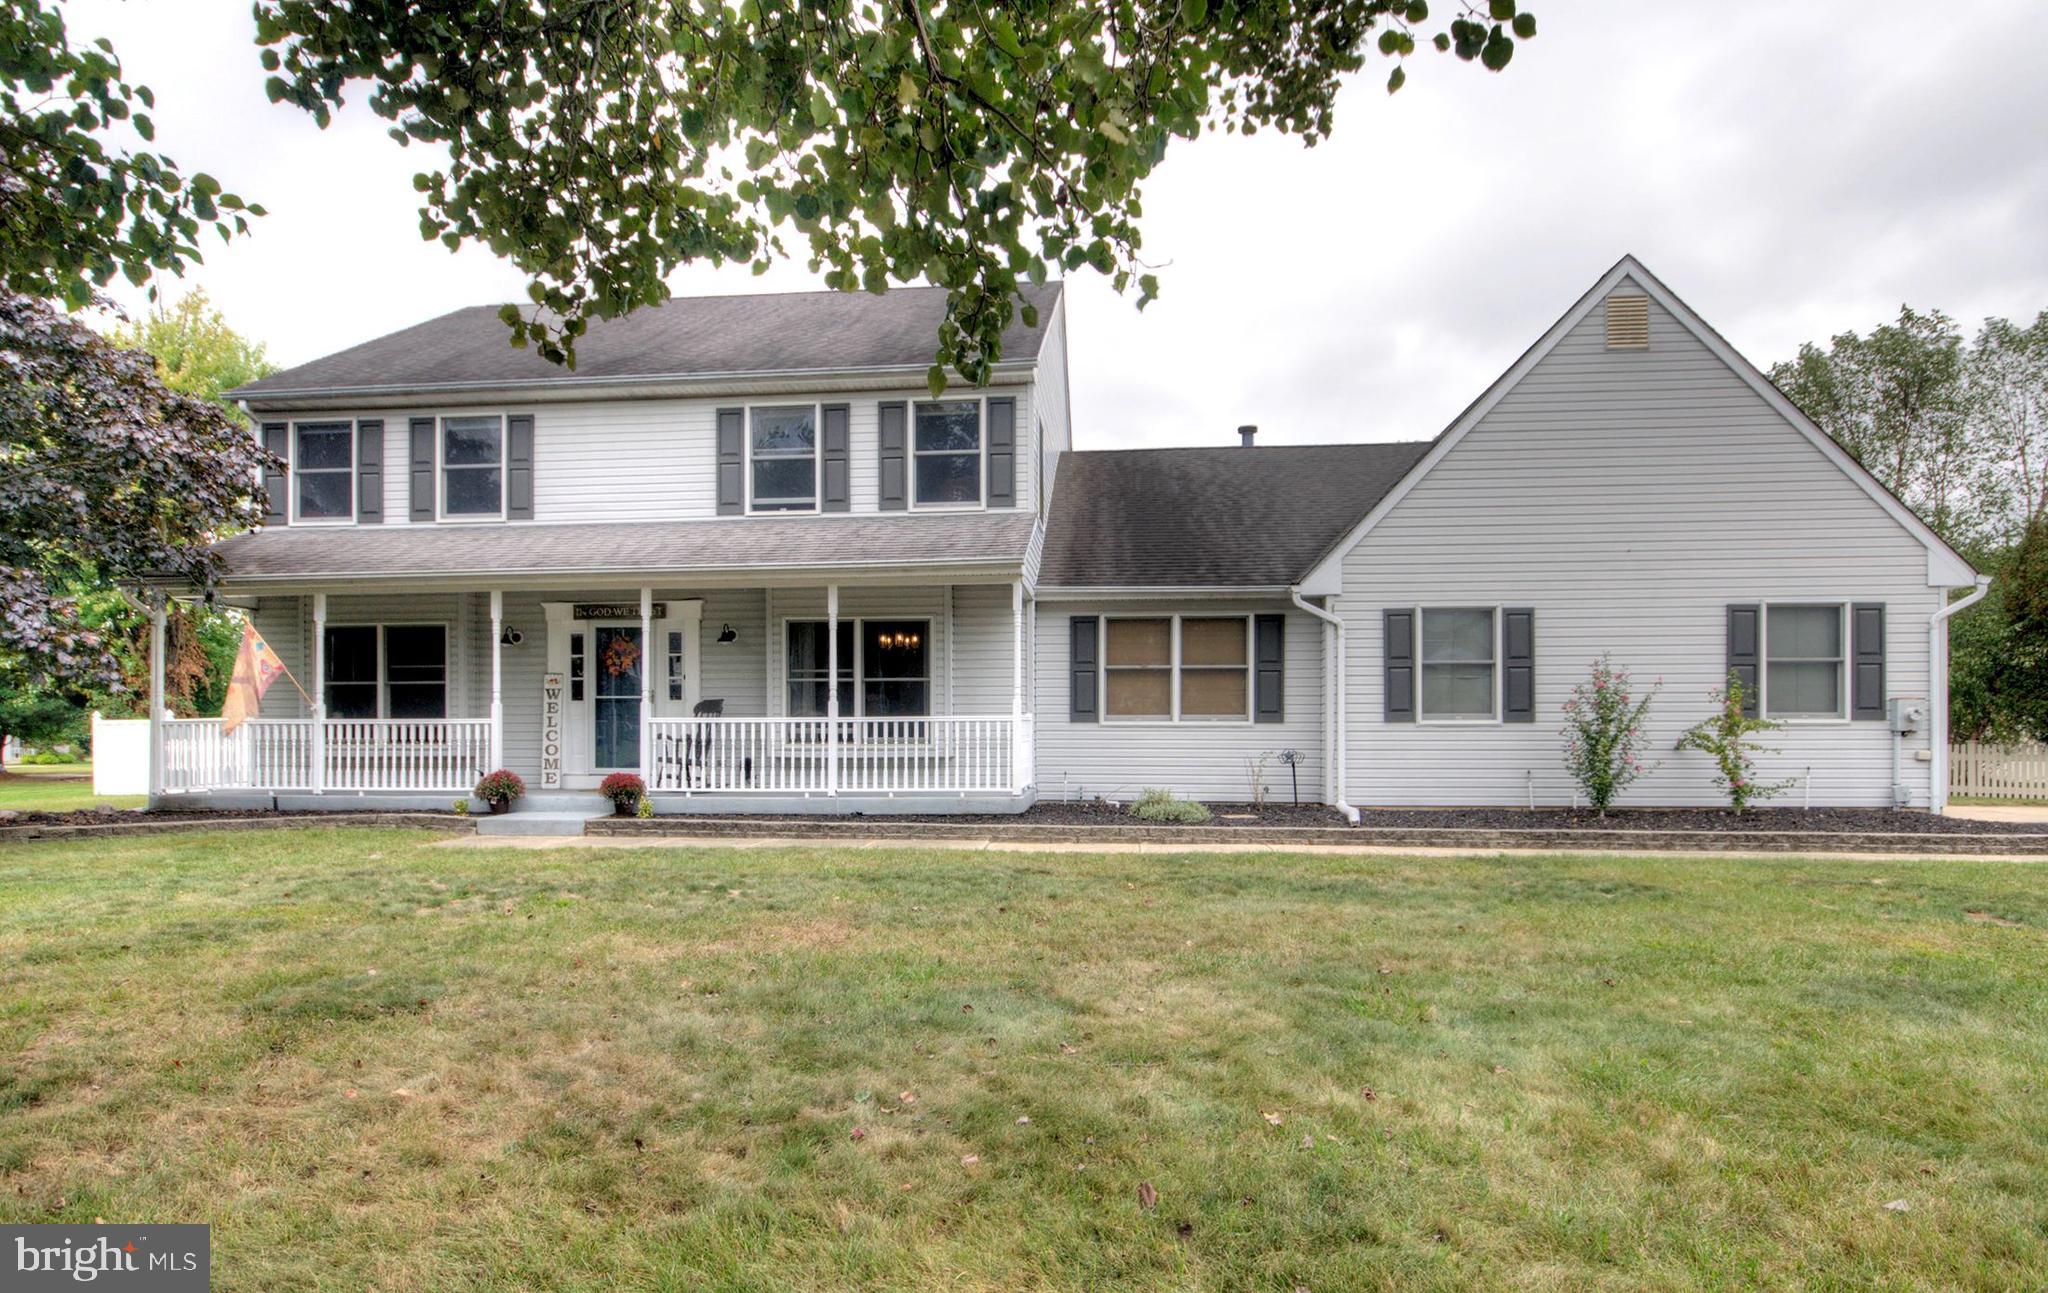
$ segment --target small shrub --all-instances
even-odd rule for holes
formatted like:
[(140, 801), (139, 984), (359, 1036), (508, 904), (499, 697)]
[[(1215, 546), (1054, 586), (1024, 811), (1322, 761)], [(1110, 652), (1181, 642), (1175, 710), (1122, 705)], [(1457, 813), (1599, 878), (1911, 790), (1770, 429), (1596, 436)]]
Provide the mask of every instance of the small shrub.
[(1640, 753), (1644, 740), (1643, 725), (1650, 704), (1660, 686), (1654, 686), (1638, 700), (1633, 697), (1628, 670), (1615, 667), (1606, 654), (1594, 661), (1588, 680), (1577, 685), (1564, 707), (1565, 764), (1596, 812), (1604, 817), (1615, 796), (1646, 772)]
[(600, 783), (599, 792), (619, 807), (631, 806), (645, 798), (646, 789), (644, 781), (636, 774), (620, 772), (609, 775)]
[(26, 755), (19, 761), (24, 764), (40, 766), (49, 766), (78, 764), (82, 761), (76, 754), (63, 751), (46, 750)]
[(491, 802), (521, 798), (526, 791), (523, 781), (516, 773), (506, 769), (500, 769), (487, 774), (479, 781), (474, 791), (475, 797)]
[(1783, 725), (1760, 717), (1751, 718), (1743, 713), (1744, 691), (1739, 676), (1731, 670), (1725, 687), (1710, 691), (1709, 697), (1720, 705), (1718, 714), (1695, 725), (1680, 738), (1677, 748), (1697, 750), (1710, 754), (1717, 761), (1716, 783), (1728, 797), (1733, 811), (1740, 815), (1753, 801), (1774, 796), (1798, 782), (1796, 778), (1773, 782), (1760, 782), (1755, 775), (1754, 755), (1775, 752), (1774, 748), (1754, 744), (1751, 739), (1757, 732), (1776, 731)]
[(469, 812), (469, 800), (465, 798), (456, 798), (452, 803), (452, 811), (459, 816), (466, 816)]
[(1194, 801), (1176, 799), (1168, 789), (1152, 788), (1144, 791), (1131, 810), (1134, 815), (1148, 822), (1179, 824), (1203, 824), (1212, 818), (1206, 806)]
[(651, 800), (643, 797), (639, 801), (635, 813), (638, 818), (645, 819), (650, 819), (656, 815)]

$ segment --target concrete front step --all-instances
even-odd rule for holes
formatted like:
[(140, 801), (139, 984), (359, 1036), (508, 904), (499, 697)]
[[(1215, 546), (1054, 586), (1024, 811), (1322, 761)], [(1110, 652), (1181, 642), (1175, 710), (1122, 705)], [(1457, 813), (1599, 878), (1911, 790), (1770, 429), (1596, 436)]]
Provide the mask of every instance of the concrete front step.
[(597, 817), (608, 815), (609, 808), (605, 812), (565, 811), (515, 811), (500, 815), (486, 815), (476, 818), (476, 833), (485, 836), (542, 836), (546, 835), (577, 836), (584, 834), (585, 823)]

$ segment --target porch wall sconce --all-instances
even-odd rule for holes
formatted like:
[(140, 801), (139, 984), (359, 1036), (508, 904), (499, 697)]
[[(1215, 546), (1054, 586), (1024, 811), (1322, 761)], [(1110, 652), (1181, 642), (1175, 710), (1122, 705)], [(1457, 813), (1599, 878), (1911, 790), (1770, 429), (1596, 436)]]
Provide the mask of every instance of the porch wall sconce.
[(501, 645), (515, 647), (520, 645), (523, 641), (523, 635), (518, 629), (508, 626), (503, 629), (500, 639)]
[(730, 644), (736, 642), (738, 636), (735, 629), (728, 623), (724, 623), (721, 628), (720, 632), (715, 640), (717, 644)]

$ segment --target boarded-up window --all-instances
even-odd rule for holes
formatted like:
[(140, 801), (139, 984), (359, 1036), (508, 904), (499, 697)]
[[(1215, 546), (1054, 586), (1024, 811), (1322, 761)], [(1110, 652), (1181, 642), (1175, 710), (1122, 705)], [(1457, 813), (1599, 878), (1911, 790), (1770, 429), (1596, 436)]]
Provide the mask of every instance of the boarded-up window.
[(1170, 718), (1172, 714), (1172, 620), (1168, 618), (1114, 619), (1107, 621), (1105, 661), (1106, 716), (1114, 718)]

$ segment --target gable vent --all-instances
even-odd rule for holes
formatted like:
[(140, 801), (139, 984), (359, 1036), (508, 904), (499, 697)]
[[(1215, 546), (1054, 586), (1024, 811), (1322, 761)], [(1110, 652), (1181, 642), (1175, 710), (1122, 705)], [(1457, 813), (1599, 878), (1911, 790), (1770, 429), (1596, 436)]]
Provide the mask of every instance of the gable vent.
[(1608, 349), (1643, 349), (1649, 347), (1648, 297), (1639, 295), (1611, 296), (1605, 300), (1606, 345)]

